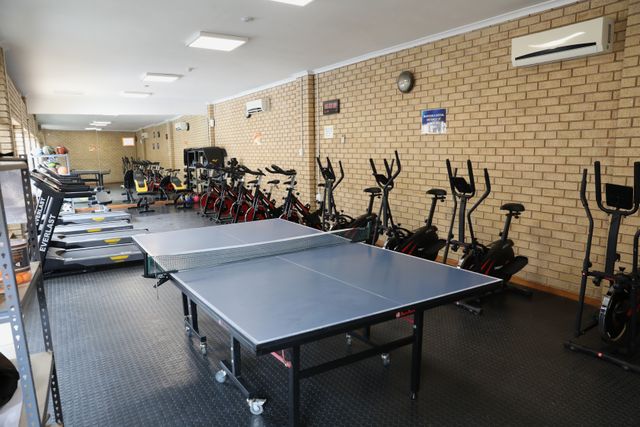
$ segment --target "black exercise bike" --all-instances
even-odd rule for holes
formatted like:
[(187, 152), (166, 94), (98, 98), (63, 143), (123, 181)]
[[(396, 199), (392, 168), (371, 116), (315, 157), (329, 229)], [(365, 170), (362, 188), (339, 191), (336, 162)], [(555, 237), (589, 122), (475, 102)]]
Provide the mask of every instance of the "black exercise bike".
[[(601, 169), (600, 162), (594, 163), (595, 184), (595, 195), (598, 208), (611, 217), (608, 232), (604, 271), (592, 270), (591, 253), (594, 225), (594, 220), (588, 204), (586, 193), (588, 170), (583, 170), (580, 192), (580, 199), (587, 216), (589, 224), (578, 304), (578, 310), (575, 324), (574, 339), (566, 342), (565, 346), (571, 350), (585, 353), (615, 364), (629, 371), (640, 373), (640, 366), (631, 362), (629, 358), (635, 354), (638, 348), (640, 309), (640, 275), (638, 269), (638, 249), (640, 237), (640, 229), (635, 233), (633, 243), (633, 252), (632, 271), (627, 273), (621, 265), (616, 272), (616, 265), (620, 260), (620, 255), (617, 251), (619, 232), (623, 219), (636, 213), (640, 206), (640, 162), (634, 162), (634, 187), (605, 183), (605, 203), (602, 199)], [(608, 292), (603, 298), (600, 309), (593, 319), (586, 327), (582, 327), (587, 282), (590, 277), (597, 287), (604, 281), (610, 282)], [(604, 348), (596, 348), (578, 343), (577, 339), (596, 327), (605, 344)]]
[[(461, 247), (463, 251), (458, 263), (459, 268), (488, 275), (502, 280), (501, 284), (489, 294), (506, 291), (512, 291), (528, 297), (532, 295), (530, 291), (513, 286), (509, 284), (510, 279), (528, 264), (528, 258), (521, 256), (516, 256), (514, 250), (514, 242), (508, 238), (512, 218), (518, 218), (525, 209), (522, 204), (514, 203), (503, 204), (500, 209), (507, 212), (504, 226), (499, 239), (486, 246), (480, 243), (476, 237), (473, 229), (472, 214), (491, 193), (491, 184), (488, 170), (484, 168), (485, 191), (467, 212), (468, 203), (477, 193), (471, 160), (467, 160), (468, 180), (458, 174), (458, 170), (453, 171), (449, 158), (446, 164), (454, 205), (443, 259), (443, 263), (447, 263), (449, 250), (458, 251)], [(481, 314), (482, 308), (470, 302), (459, 301), (457, 305), (475, 314)], [(454, 226), (458, 218), (458, 237), (454, 239)], [(466, 230), (468, 226), (470, 241), (466, 241)], [(474, 299), (478, 303), (482, 297)]]

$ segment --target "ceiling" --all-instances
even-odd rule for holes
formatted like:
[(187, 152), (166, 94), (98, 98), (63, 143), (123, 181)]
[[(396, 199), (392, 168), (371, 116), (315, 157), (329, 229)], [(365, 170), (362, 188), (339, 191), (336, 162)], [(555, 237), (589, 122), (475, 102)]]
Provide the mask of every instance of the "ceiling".
[[(20, 90), (27, 98), (30, 112), (39, 115), (41, 124), (86, 128), (85, 114), (117, 114), (123, 130), (182, 114), (205, 114), (206, 103), (289, 77), (304, 70), (311, 70), (527, 7), (549, 2), (545, 0), (375, 0), (315, 0), (304, 8), (266, 0), (134, 0), (85, 1), (69, 0), (0, 0), (0, 44), (5, 50), (9, 73)], [(185, 47), (187, 43), (199, 30), (248, 37), (250, 42), (231, 52), (219, 52)], [(145, 72), (183, 74), (183, 78), (173, 83), (151, 83), (147, 89), (141, 79)], [(149, 91), (154, 95), (143, 99), (121, 97), (121, 91)], [(242, 22), (241, 17), (255, 17), (250, 23)], [(140, 120), (120, 118), (136, 114)]]
[(175, 117), (171, 115), (92, 115), (69, 114), (37, 114), (37, 120), (41, 124), (43, 129), (56, 130), (84, 130), (93, 126), (89, 124), (94, 121), (112, 122), (102, 129), (106, 131), (134, 131), (151, 124), (161, 123)]

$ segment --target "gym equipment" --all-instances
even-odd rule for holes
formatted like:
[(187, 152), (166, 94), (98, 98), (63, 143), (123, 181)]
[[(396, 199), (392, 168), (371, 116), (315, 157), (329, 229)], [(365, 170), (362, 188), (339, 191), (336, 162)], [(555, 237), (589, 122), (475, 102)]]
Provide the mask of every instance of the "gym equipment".
[(65, 234), (59, 231), (54, 234), (50, 244), (53, 247), (64, 249), (74, 249), (101, 246), (107, 246), (119, 244), (128, 244), (133, 242), (132, 236), (138, 234), (143, 234), (148, 233), (148, 229), (136, 229), (131, 228), (122, 230), (91, 233)]
[(129, 222), (132, 216), (128, 213), (120, 211), (108, 211), (110, 212), (90, 213), (70, 214), (60, 215), (57, 221), (57, 225), (82, 224), (99, 224), (104, 222), (119, 221), (125, 221)]
[(282, 210), (281, 219), (285, 219), (289, 221), (302, 223), (312, 228), (321, 229), (322, 225), (319, 211), (311, 212), (309, 204), (304, 204), (296, 197), (300, 194), (296, 190), (297, 180), (296, 182), (297, 171), (293, 169), (285, 170), (273, 163), (270, 168), (265, 168), (269, 173), (286, 176), (288, 180), (283, 183), (287, 185)]
[(372, 173), (379, 188), (381, 197), (381, 202), (377, 216), (370, 218), (375, 218), (376, 222), (371, 228), (372, 232), (371, 240), (372, 244), (376, 243), (380, 235), (384, 234), (386, 238), (384, 247), (386, 248), (389, 242), (393, 243), (404, 240), (410, 235), (410, 231), (401, 227), (394, 222), (389, 202), (389, 195), (395, 184), (395, 180), (400, 174), (402, 167), (397, 149), (394, 153), (395, 158), (389, 162), (387, 159), (383, 159), (385, 170), (384, 174), (378, 173), (375, 162), (371, 157), (369, 160)]
[(340, 229), (355, 220), (350, 216), (345, 214), (337, 209), (334, 197), (335, 190), (343, 180), (345, 176), (342, 162), (338, 161), (341, 176), (337, 179), (333, 166), (329, 157), (326, 158), (327, 166), (323, 165), (319, 156), (316, 160), (324, 182), (319, 184), (318, 187), (323, 189), (323, 193), (320, 201), (319, 213), (321, 220), (323, 230)]
[[(636, 213), (640, 206), (640, 162), (634, 162), (634, 187), (605, 183), (605, 202), (602, 198), (601, 169), (600, 161), (595, 161), (594, 166), (596, 204), (599, 209), (610, 217), (604, 267), (604, 271), (591, 270), (592, 265), (591, 254), (594, 225), (594, 220), (587, 199), (586, 192), (588, 171), (584, 168), (580, 190), (580, 199), (588, 219), (588, 233), (583, 264), (577, 314), (573, 339), (566, 342), (565, 347), (571, 350), (591, 355), (619, 366), (628, 371), (640, 373), (640, 366), (630, 360), (636, 353), (638, 346), (638, 326), (640, 306), (640, 275), (638, 269), (640, 230), (635, 233), (633, 240), (633, 252), (632, 269), (630, 273), (621, 265), (616, 272), (616, 265), (620, 260), (620, 255), (617, 251), (619, 232), (623, 219)], [(609, 282), (608, 292), (603, 298), (599, 311), (586, 327), (582, 327), (587, 281), (592, 278), (594, 285), (599, 287), (603, 280)], [(579, 343), (578, 339), (597, 326), (603, 345), (598, 347)]]
[(82, 270), (99, 266), (111, 265), (128, 261), (142, 261), (142, 255), (133, 244), (122, 244), (86, 247), (81, 249), (71, 249), (67, 250), (51, 247), (54, 234), (71, 236), (76, 235), (86, 235), (103, 232), (108, 230), (115, 231), (129, 230), (133, 235), (132, 226), (128, 221), (101, 222), (96, 224), (84, 223), (58, 226), (60, 210), (65, 198), (71, 199), (88, 196), (94, 192), (77, 177), (58, 177), (52, 171), (32, 171), (31, 178), (34, 184), (41, 192), (35, 212), (36, 229), (38, 234), (38, 244), (44, 270), (47, 274), (72, 270)]
[[(454, 202), (450, 225), (443, 258), (443, 263), (447, 263), (449, 250), (456, 252), (459, 248), (464, 249), (457, 266), (463, 269), (482, 273), (502, 280), (501, 286), (495, 289), (491, 293), (512, 291), (528, 297), (532, 295), (530, 291), (513, 286), (509, 284), (511, 277), (525, 267), (528, 263), (528, 259), (523, 256), (516, 256), (514, 252), (514, 242), (508, 238), (510, 225), (513, 218), (518, 218), (525, 209), (522, 204), (514, 203), (506, 203), (501, 206), (501, 210), (507, 211), (505, 223), (503, 230), (500, 234), (500, 239), (487, 246), (480, 243), (475, 236), (472, 219), (472, 214), (491, 193), (491, 184), (488, 170), (484, 168), (485, 191), (471, 208), (467, 211), (468, 202), (476, 195), (476, 185), (471, 161), (467, 159), (468, 180), (458, 174), (458, 169), (452, 170), (451, 161), (446, 159), (447, 171)], [(482, 308), (469, 302), (457, 301), (457, 305), (475, 314), (481, 314)], [(454, 225), (458, 218), (458, 237), (454, 239)], [(466, 229), (468, 225), (470, 242), (466, 241)], [(480, 302), (480, 298), (476, 298), (475, 302)]]
[(427, 191), (426, 194), (431, 196), (431, 205), (428, 216), (425, 221), (425, 225), (411, 232), (404, 239), (399, 239), (392, 237), (388, 240), (385, 247), (392, 250), (434, 261), (439, 252), (446, 244), (446, 240), (438, 238), (438, 228), (433, 223), (433, 219), (438, 201), (443, 203), (446, 198), (446, 190), (434, 188)]

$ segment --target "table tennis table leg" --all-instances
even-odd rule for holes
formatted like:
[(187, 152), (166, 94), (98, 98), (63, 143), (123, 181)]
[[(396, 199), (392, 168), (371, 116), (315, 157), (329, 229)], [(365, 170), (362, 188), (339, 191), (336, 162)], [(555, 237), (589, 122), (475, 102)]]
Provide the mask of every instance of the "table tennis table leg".
[(413, 400), (417, 399), (417, 395), (420, 385), (422, 354), (423, 330), (424, 311), (415, 311), (413, 319), (413, 335), (412, 354), (411, 377), (411, 399)]
[(198, 317), (198, 313), (197, 304), (189, 299), (186, 294), (182, 293), (182, 297), (183, 311), (186, 331), (190, 337), (193, 332), (199, 339), (200, 350), (203, 355), (207, 355), (207, 350), (206, 337), (201, 335), (199, 330)]
[(295, 346), (290, 349), (289, 354), (290, 362), (291, 366), (289, 370), (289, 393), (288, 402), (289, 422), (289, 426), (294, 427), (299, 426), (300, 406), (300, 346)]

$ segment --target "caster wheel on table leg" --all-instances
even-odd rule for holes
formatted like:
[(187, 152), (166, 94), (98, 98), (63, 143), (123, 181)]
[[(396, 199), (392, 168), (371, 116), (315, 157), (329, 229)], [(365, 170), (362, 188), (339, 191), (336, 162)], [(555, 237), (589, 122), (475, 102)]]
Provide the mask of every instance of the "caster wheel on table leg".
[(220, 370), (216, 372), (215, 376), (215, 380), (219, 383), (221, 383), (221, 384), (225, 382), (227, 377), (227, 373), (223, 370)]
[(185, 327), (185, 332), (188, 337), (191, 337), (192, 335), (192, 331), (190, 327), (188, 326)]
[(249, 406), (250, 412), (254, 415), (261, 415), (264, 411), (264, 404), (266, 403), (266, 399), (247, 399), (247, 402)]
[(383, 364), (383, 366), (388, 367), (390, 364), (390, 355), (385, 353), (386, 354), (382, 354), (381, 357)]
[(206, 356), (207, 354), (207, 344), (205, 343), (200, 343), (200, 350), (202, 355)]

